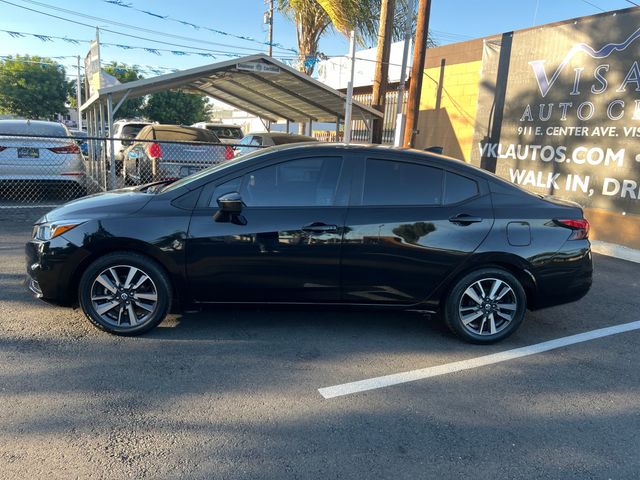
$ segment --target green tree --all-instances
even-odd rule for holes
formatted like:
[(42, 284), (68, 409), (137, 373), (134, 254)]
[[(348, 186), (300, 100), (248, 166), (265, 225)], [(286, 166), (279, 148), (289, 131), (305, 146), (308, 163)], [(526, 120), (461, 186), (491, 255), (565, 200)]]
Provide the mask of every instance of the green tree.
[[(299, 63), (299, 69), (310, 75), (314, 72), (315, 64), (314, 60), (319, 54), (318, 49), (320, 36), (333, 29), (347, 36), (352, 29), (356, 32), (358, 42), (363, 46), (368, 42), (373, 42), (377, 39), (381, 0), (278, 0), (278, 10), (293, 22), (296, 27)], [(415, 12), (409, 11), (407, 0), (399, 0), (396, 4), (393, 39), (399, 39), (403, 37), (406, 15), (415, 16)], [(429, 40), (429, 46), (433, 45), (433, 41)]]
[(189, 125), (196, 122), (207, 120), (210, 114), (210, 108), (206, 97), (177, 91), (163, 91), (150, 95), (144, 110), (145, 115), (151, 120), (161, 123)]
[[(105, 72), (115, 77), (119, 82), (124, 83), (139, 80), (144, 78), (140, 73), (136, 66), (128, 66), (114, 61), (102, 67)], [(143, 114), (143, 109), (144, 97), (139, 97), (137, 98), (125, 100), (114, 116), (116, 119), (123, 118), (132, 118), (141, 117)]]
[(70, 82), (66, 81), (65, 68), (50, 59), (36, 56), (18, 56), (0, 60), (0, 113), (16, 115), (22, 117), (34, 119), (53, 119), (55, 114), (62, 114), (67, 112), (66, 102), (71, 89)]

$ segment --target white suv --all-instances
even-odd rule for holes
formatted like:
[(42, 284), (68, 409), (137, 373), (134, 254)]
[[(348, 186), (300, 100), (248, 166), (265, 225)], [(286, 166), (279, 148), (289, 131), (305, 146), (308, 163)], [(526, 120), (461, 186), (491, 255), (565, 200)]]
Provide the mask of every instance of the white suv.
[(210, 130), (219, 138), (221, 143), (236, 145), (241, 141), (244, 136), (241, 126), (235, 125), (228, 125), (220, 123), (203, 122), (199, 122), (191, 125), (193, 127)]
[[(152, 123), (144, 120), (126, 119), (121, 119), (116, 121), (113, 125), (114, 151), (117, 172), (121, 172), (123, 161), (123, 152), (132, 142), (142, 128)], [(110, 158), (111, 141), (106, 141), (107, 153), (107, 159)]]

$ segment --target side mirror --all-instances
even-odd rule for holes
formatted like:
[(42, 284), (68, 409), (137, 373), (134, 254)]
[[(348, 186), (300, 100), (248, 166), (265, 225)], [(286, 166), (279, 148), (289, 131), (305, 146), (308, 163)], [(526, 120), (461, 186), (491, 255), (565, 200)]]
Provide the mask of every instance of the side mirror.
[(242, 200), (241, 195), (237, 192), (233, 192), (224, 195), (218, 198), (217, 201), (221, 212), (232, 214), (240, 214), (242, 211)]
[(122, 140), (121, 141), (121, 145), (124, 146), (129, 146), (133, 144), (132, 139), (124, 139)]
[(247, 223), (246, 219), (241, 214), (243, 206), (241, 196), (237, 191), (220, 196), (217, 200), (219, 206), (219, 210), (213, 216), (214, 221), (219, 222), (230, 222), (239, 225), (246, 225)]

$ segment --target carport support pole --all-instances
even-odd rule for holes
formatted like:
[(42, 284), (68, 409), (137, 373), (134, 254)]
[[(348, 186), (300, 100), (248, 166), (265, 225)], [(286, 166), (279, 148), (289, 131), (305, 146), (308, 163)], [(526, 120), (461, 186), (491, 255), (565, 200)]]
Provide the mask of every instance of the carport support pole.
[(105, 190), (107, 189), (106, 172), (106, 145), (104, 145), (105, 131), (104, 108), (102, 102), (99, 102), (99, 123), (98, 128), (100, 135), (99, 145), (100, 159), (100, 174), (102, 186)]
[(93, 153), (93, 141), (90, 139), (92, 135), (92, 128), (91, 109), (87, 109), (86, 114), (86, 118), (87, 136), (90, 138), (87, 140), (88, 148), (88, 162), (89, 174), (92, 178), (93, 171), (92, 173)]
[(339, 142), (340, 122), (340, 116), (336, 117), (335, 137), (335, 142)]
[(290, 121), (288, 120), (286, 120), (286, 133), (290, 133)]
[(350, 55), (351, 59), (350, 80), (348, 84), (346, 101), (345, 112), (344, 143), (349, 144), (351, 139), (351, 126), (352, 106), (353, 88), (355, 65), (355, 32), (352, 30), (350, 34)]
[(313, 131), (313, 119), (311, 118), (309, 118), (308, 129), (308, 134), (311, 138)]
[(107, 112), (109, 139), (108, 138), (109, 144), (110, 172), (110, 189), (112, 190), (116, 189), (116, 174), (115, 155), (114, 148), (115, 148), (113, 136), (113, 111), (112, 96), (110, 93), (107, 97)]

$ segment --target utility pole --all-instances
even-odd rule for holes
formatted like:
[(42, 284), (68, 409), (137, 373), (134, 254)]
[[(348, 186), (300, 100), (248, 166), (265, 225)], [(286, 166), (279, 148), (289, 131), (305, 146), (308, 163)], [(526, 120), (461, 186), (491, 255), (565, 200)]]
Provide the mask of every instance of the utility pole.
[(268, 36), (268, 56), (272, 56), (273, 31), (273, 18), (274, 4), (274, 0), (269, 0), (269, 9), (267, 14), (268, 16), (268, 23), (269, 27)]
[[(372, 107), (383, 113), (385, 113), (386, 93), (388, 82), (388, 75), (390, 54), (391, 40), (393, 25), (395, 4), (395, 0), (382, 0), (380, 14), (378, 40), (376, 55), (376, 67), (373, 85), (372, 100)], [(382, 143), (384, 123), (384, 117), (381, 119), (377, 118), (373, 120), (372, 143)]]
[(77, 59), (77, 77), (76, 81), (77, 99), (76, 97), (77, 105), (77, 113), (78, 119), (77, 126), (79, 130), (82, 130), (82, 113), (80, 109), (81, 105), (81, 78), (80, 61), (80, 57), (78, 54)]
[(409, 93), (407, 104), (407, 114), (403, 145), (406, 149), (415, 147), (415, 138), (419, 113), (421, 89), (424, 69), (430, 10), (431, 4), (431, 0), (419, 0), (417, 23), (414, 45), (413, 60)]
[(405, 26), (405, 31), (402, 62), (398, 89), (397, 94), (396, 125), (395, 130), (394, 147), (401, 147), (404, 138), (405, 116), (403, 112), (406, 83), (406, 73), (409, 49), (411, 40), (413, 21), (413, 13), (415, 4), (415, 0), (409, 0), (408, 9), (409, 14), (407, 16)]
[(345, 111), (344, 139), (344, 143), (349, 144), (351, 139), (351, 128), (352, 106), (353, 88), (355, 68), (355, 49), (356, 45), (355, 38), (355, 33), (352, 29), (350, 33), (350, 58), (351, 62), (350, 75), (350, 79), (348, 83)]

